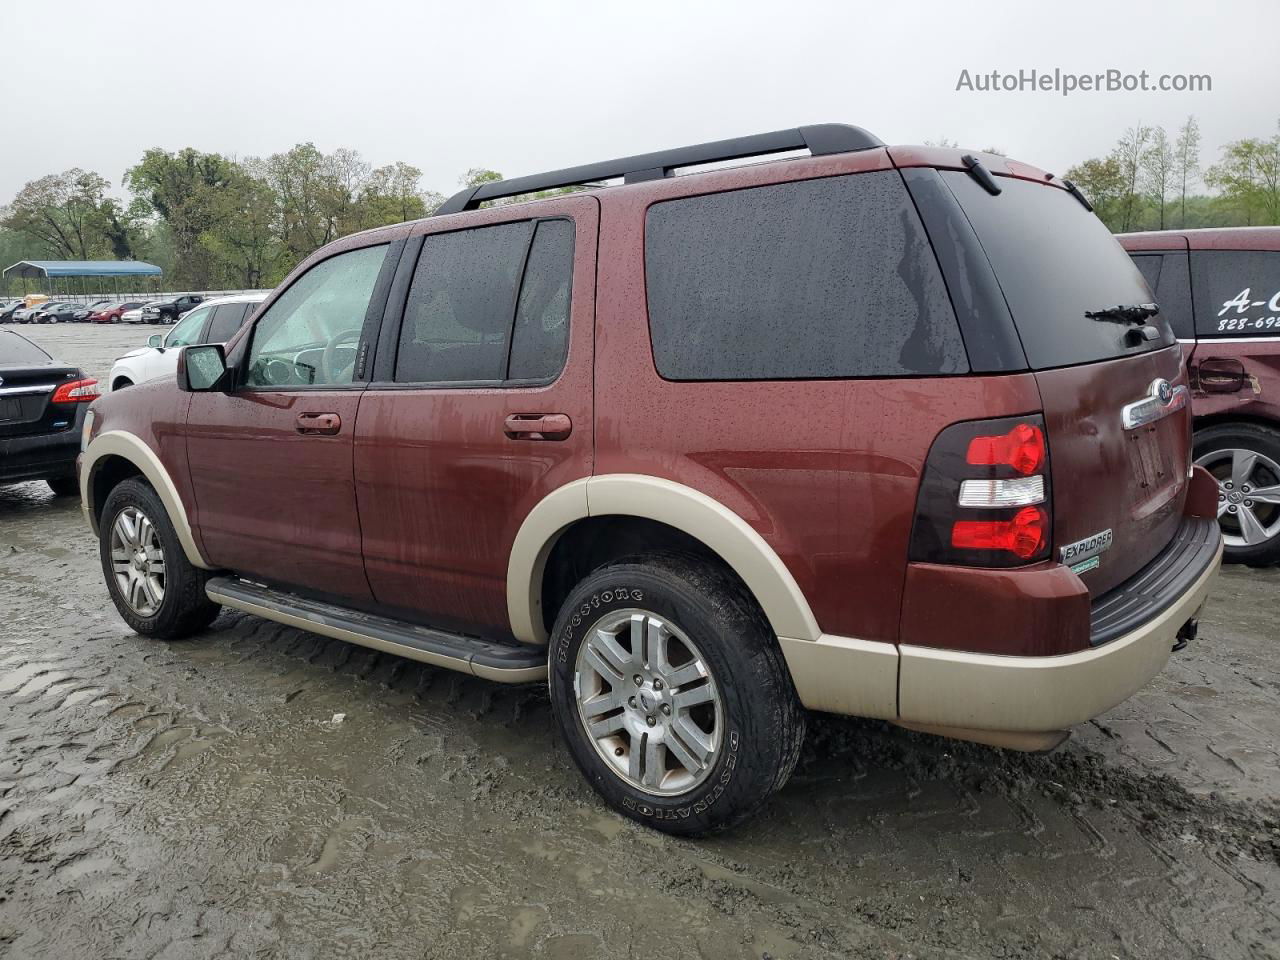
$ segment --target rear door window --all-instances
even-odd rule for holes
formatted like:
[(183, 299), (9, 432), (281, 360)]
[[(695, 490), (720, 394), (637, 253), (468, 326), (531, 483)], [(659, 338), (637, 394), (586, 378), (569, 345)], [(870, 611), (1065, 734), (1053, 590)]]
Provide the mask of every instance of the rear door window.
[(1192, 251), (1192, 281), (1195, 294), (1196, 329), (1198, 337), (1280, 336), (1280, 252), (1260, 251)]
[(968, 360), (937, 261), (899, 173), (891, 170), (772, 185), (655, 203), (647, 213), (645, 241), (648, 306), (654, 360), (659, 374), (670, 380), (754, 380), (913, 376), (967, 373)]
[(239, 329), (248, 310), (252, 305), (247, 303), (221, 304), (214, 309), (214, 313), (202, 340), (203, 343), (226, 343)]
[(572, 221), (556, 219), (538, 222), (525, 268), (515, 318), (507, 377), (512, 380), (537, 381), (549, 380), (559, 373), (564, 364), (568, 343), (574, 249), (574, 229)]
[(1064, 189), (1010, 177), (997, 177), (1002, 193), (992, 196), (965, 171), (942, 171), (942, 176), (968, 216), (993, 268), (1018, 331), (1030, 367), (1037, 370), (1099, 361), (1160, 349), (1176, 342), (1171, 326), (1158, 315), (1144, 321), (1160, 330), (1160, 337), (1152, 342), (1132, 334), (1132, 324), (1086, 318), (1085, 313), (1149, 302), (1150, 292), (1141, 272), (1103, 223)]
[(1133, 260), (1147, 281), (1160, 308), (1161, 314), (1170, 325), (1178, 339), (1194, 340), (1195, 334), (1192, 312), (1188, 258), (1185, 252), (1132, 253)]

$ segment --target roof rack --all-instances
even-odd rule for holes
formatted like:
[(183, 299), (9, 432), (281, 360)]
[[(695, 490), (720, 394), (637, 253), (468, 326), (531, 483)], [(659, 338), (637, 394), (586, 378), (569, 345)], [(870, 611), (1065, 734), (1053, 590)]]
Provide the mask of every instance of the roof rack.
[(813, 156), (844, 153), (884, 146), (883, 142), (860, 127), (841, 124), (820, 124), (716, 141), (483, 184), (458, 191), (432, 214), (438, 216), (478, 209), (484, 201), (623, 177), (627, 184), (668, 177), (675, 168), (754, 157), (807, 148)]

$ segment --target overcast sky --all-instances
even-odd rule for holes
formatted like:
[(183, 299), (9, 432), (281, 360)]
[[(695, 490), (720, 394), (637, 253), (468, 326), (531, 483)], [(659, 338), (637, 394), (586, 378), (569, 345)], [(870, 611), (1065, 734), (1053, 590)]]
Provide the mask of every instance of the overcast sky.
[[(147, 147), (198, 149), (239, 156), (268, 155), (309, 139), (325, 152), (341, 146), (358, 149), (374, 166), (402, 159), (424, 170), (423, 186), (450, 193), (467, 167), (488, 166), (511, 176), (615, 156), (807, 123), (837, 121), (861, 124), (891, 144), (946, 138), (974, 147), (994, 146), (1053, 172), (1108, 150), (1125, 127), (1139, 121), (1174, 129), (1192, 112), (1201, 120), (1206, 163), (1230, 139), (1274, 134), (1280, 109), (1280, 68), (1274, 52), (1280, 28), (1279, 0), (1081, 0), (1059, 5), (957, 2), (642, 2), (432, 2), (388, 0), (216, 0), (0, 1), (0, 34), (6, 54), (0, 80), (5, 119), (0, 137), (0, 204), (31, 178), (77, 166), (97, 171), (117, 185)], [(1021, 68), (1091, 73), (1108, 69), (1212, 75), (1209, 93), (957, 93), (959, 72), (1017, 71)]]

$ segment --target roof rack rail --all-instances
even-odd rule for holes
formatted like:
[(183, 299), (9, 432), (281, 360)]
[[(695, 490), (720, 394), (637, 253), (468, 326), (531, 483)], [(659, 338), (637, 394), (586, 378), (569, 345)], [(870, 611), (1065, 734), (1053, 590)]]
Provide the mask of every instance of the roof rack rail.
[(451, 196), (432, 216), (439, 216), (478, 209), (484, 201), (622, 177), (627, 184), (668, 177), (675, 168), (761, 156), (806, 148), (815, 156), (852, 152), (884, 146), (883, 142), (860, 127), (841, 124), (819, 124), (717, 141), (573, 167), (470, 187)]

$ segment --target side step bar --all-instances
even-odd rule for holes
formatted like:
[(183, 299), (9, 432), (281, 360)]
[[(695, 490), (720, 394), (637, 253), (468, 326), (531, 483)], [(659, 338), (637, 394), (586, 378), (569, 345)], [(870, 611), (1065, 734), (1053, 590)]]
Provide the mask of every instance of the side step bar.
[(304, 598), (233, 577), (214, 577), (207, 582), (206, 593), (214, 602), (277, 622), (332, 638), (403, 656), (413, 660), (499, 682), (522, 683), (545, 680), (547, 673), (547, 649), (524, 645), (496, 643), (437, 630)]

